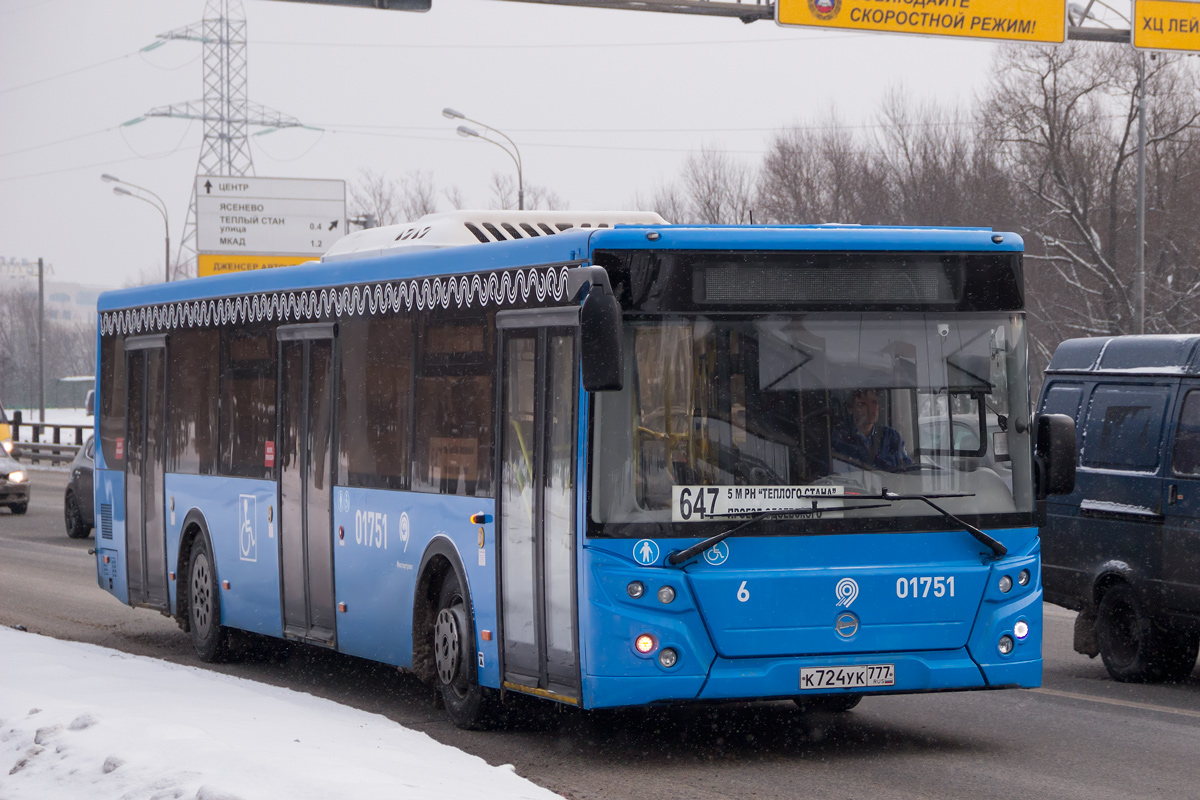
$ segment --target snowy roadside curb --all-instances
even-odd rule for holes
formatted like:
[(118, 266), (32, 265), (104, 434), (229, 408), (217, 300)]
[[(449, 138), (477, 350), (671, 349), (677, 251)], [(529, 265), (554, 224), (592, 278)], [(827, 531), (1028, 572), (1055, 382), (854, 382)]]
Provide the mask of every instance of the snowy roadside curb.
[(324, 800), (328, 798), (476, 800), (553, 800), (560, 797), (520, 777), (507, 766), (498, 767), (384, 718), (295, 691), (90, 645), (61, 641), (0, 626), (0, 795), (6, 800), (73, 800), (80, 797), (195, 798), (199, 800)]

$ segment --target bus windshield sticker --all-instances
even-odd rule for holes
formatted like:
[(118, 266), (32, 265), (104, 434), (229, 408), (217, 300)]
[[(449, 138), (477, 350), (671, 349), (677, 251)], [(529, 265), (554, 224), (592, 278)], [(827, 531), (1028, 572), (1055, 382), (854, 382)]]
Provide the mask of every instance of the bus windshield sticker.
[(824, 511), (843, 508), (844, 487), (837, 485), (806, 485), (802, 486), (672, 486), (672, 522), (693, 522), (749, 518), (761, 514), (796, 514), (798, 518), (821, 515)]

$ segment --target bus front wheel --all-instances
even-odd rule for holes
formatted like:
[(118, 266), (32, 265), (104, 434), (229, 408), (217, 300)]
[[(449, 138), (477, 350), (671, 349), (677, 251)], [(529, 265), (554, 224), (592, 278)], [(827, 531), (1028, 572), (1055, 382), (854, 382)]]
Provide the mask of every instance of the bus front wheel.
[(470, 609), (456, 573), (452, 569), (442, 583), (434, 625), (434, 659), (438, 684), (447, 712), (456, 726), (465, 729), (485, 729), (494, 725), (497, 701), (494, 690), (480, 686), (477, 680), (475, 639)]

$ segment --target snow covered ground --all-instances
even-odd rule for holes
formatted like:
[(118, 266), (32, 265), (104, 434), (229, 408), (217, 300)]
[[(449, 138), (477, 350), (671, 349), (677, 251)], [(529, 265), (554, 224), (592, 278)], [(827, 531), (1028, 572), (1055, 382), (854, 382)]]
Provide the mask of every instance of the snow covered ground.
[(381, 717), (290, 690), (85, 644), (65, 642), (0, 626), (0, 800), (58, 800), (135, 798), (139, 800), (262, 800), (399, 799), (479, 800), (559, 797), (516, 775), (510, 766), (497, 767)]

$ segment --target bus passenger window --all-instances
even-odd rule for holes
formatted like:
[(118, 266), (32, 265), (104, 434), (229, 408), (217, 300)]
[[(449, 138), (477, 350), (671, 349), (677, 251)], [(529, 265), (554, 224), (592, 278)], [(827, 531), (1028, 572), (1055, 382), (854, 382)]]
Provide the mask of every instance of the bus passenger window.
[(407, 489), (409, 485), (411, 406), (412, 323), (406, 316), (386, 319), (351, 318), (340, 322), (341, 372), (339, 379), (339, 468), (342, 482), (348, 486), (396, 489)]
[(168, 345), (167, 432), (167, 472), (192, 474), (216, 474), (217, 453), (218, 386), (217, 372), (210, 367), (219, 359), (219, 334), (217, 330), (193, 330), (173, 332)]
[(412, 485), (415, 490), (472, 496), (492, 496), (491, 470), (493, 439), (493, 379), (494, 361), (489, 335), (492, 317), (489, 313), (488, 319), (425, 321), (419, 348), (415, 398), (415, 459)]
[(123, 459), (117, 457), (117, 442), (124, 439), (125, 433), (126, 399), (126, 373), (124, 337), (114, 335), (103, 338), (101, 345), (101, 368), (100, 381), (101, 387), (99, 428), (101, 445), (106, 465), (111, 469), (124, 469)]
[(266, 444), (275, 442), (276, 406), (276, 377), (275, 338), (273, 330), (239, 330), (222, 331), (222, 356), (225, 366), (221, 371), (221, 402), (219, 426), (222, 474), (244, 477), (273, 478), (273, 467), (267, 466)]

